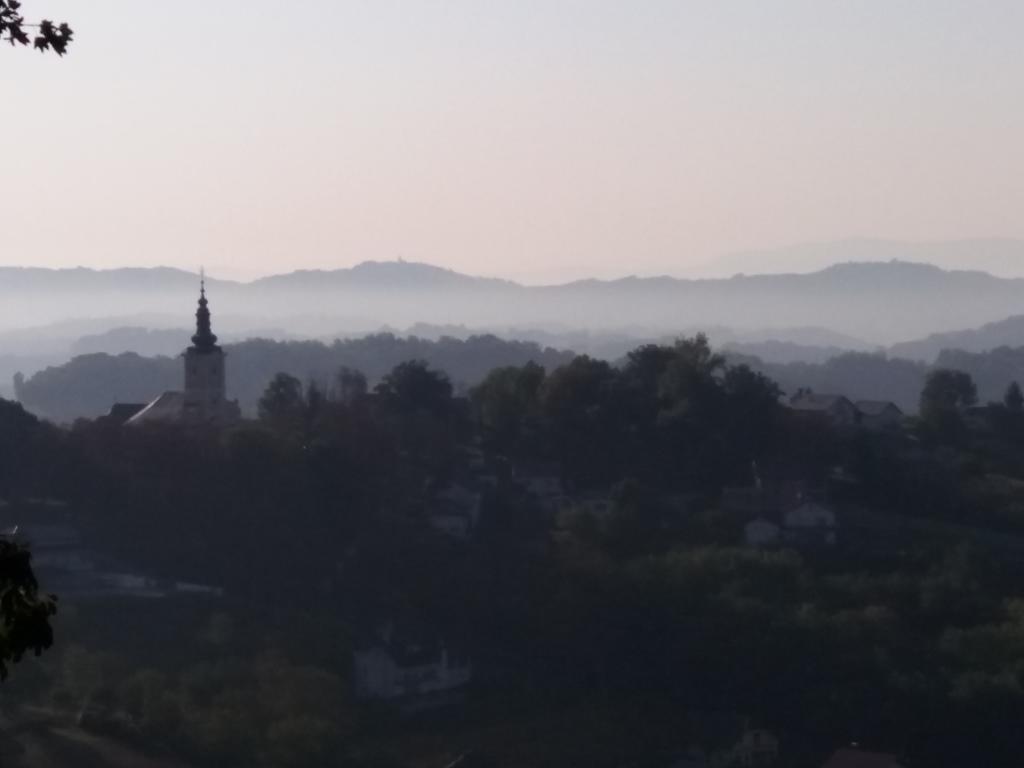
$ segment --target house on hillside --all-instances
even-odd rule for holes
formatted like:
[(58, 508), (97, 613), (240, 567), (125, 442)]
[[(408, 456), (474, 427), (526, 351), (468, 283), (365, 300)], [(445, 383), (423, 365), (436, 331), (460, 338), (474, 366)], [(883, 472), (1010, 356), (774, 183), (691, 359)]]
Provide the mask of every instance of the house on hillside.
[(904, 417), (902, 410), (891, 401), (860, 400), (856, 402), (855, 406), (859, 416), (859, 425), (867, 429), (880, 430), (898, 428)]
[(398, 700), (453, 691), (466, 685), (472, 680), (472, 665), (469, 658), (452, 653), (444, 642), (437, 638), (397, 631), (392, 623), (379, 630), (375, 638), (353, 654), (356, 695), (363, 699)]
[(147, 403), (114, 403), (106, 414), (100, 418), (106, 421), (119, 426), (124, 424), (142, 410), (147, 407)]
[(783, 513), (782, 520), (782, 538), (787, 543), (804, 546), (831, 545), (836, 544), (838, 522), (836, 514), (831, 508), (812, 501), (805, 501)]
[(905, 768), (895, 755), (869, 751), (853, 746), (846, 748), (842, 748), (836, 751), (824, 764), (821, 768)]
[(809, 389), (800, 388), (790, 400), (789, 406), (791, 410), (808, 417), (823, 419), (833, 426), (855, 426), (858, 422), (858, 412), (856, 407), (846, 396), (835, 394), (818, 394)]

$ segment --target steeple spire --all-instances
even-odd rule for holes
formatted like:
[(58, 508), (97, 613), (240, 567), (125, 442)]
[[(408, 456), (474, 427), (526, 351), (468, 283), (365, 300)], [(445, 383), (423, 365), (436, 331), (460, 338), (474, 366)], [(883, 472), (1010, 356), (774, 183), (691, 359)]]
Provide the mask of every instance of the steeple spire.
[(210, 312), (208, 308), (208, 302), (205, 295), (205, 270), (201, 268), (200, 275), (200, 294), (196, 316), (196, 334), (191, 337), (194, 349), (201, 352), (207, 352), (217, 350), (217, 337), (213, 334), (211, 329)]

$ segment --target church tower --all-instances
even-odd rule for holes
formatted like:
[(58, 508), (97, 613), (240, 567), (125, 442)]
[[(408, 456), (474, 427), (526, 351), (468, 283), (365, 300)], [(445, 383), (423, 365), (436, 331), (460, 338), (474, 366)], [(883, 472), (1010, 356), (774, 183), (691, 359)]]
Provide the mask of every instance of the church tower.
[(217, 344), (217, 337), (212, 333), (209, 308), (205, 293), (205, 275), (201, 279), (201, 287), (196, 316), (196, 332), (191, 338), (192, 344), (184, 353), (185, 375), (184, 400), (184, 417), (190, 421), (211, 422), (222, 422), (232, 409), (226, 398), (224, 352)]

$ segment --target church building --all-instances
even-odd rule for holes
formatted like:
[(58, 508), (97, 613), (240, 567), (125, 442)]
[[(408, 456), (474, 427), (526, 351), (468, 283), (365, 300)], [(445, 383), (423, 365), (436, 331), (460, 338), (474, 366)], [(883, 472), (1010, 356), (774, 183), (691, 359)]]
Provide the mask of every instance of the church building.
[(211, 316), (205, 292), (205, 279), (201, 277), (200, 294), (196, 316), (196, 333), (191, 337), (192, 345), (184, 351), (184, 391), (164, 392), (125, 422), (130, 425), (158, 422), (172, 422), (221, 426), (237, 421), (240, 417), (240, 410), (236, 401), (229, 401), (226, 396), (225, 353), (217, 343), (217, 336), (212, 333)]

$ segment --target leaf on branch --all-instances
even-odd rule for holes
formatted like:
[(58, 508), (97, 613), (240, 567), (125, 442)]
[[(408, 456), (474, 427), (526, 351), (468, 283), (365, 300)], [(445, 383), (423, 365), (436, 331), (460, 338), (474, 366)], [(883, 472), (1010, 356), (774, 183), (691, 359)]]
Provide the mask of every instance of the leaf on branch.
[[(12, 46), (19, 45), (27, 46), (30, 41), (29, 35), (24, 31), (25, 21), (19, 12), (21, 4), (18, 0), (0, 0), (0, 39), (6, 39)], [(52, 50), (62, 57), (73, 37), (73, 31), (65, 22), (57, 26), (51, 21), (43, 20), (38, 26), (39, 32), (31, 42), (34, 48), (42, 52)]]
[(39, 26), (39, 34), (34, 41), (34, 47), (42, 52), (51, 49), (61, 56), (66, 53), (67, 47), (73, 36), (73, 32), (67, 24), (63, 23), (57, 28), (50, 20), (43, 20)]

